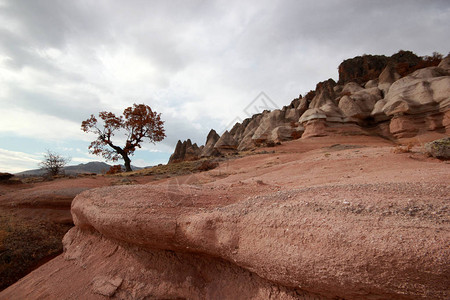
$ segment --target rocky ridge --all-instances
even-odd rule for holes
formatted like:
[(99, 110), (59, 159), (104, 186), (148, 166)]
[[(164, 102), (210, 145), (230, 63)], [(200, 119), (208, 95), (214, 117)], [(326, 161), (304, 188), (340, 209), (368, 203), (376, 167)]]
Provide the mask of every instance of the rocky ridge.
[(450, 56), (443, 59), (438, 54), (428, 57), (422, 58), (409, 51), (401, 51), (389, 57), (366, 55), (346, 60), (340, 64), (338, 83), (331, 79), (318, 83), (315, 90), (304, 97), (300, 96), (281, 109), (256, 114), (240, 123), (236, 123), (231, 130), (225, 132), (220, 138), (212, 129), (206, 140), (205, 147), (199, 147), (188, 140), (184, 142), (179, 141), (168, 163), (224, 155), (253, 149), (260, 146), (271, 146), (281, 142), (296, 139), (339, 134), (362, 135), (377, 135), (393, 140), (413, 137), (432, 131), (449, 134), (450, 130)]

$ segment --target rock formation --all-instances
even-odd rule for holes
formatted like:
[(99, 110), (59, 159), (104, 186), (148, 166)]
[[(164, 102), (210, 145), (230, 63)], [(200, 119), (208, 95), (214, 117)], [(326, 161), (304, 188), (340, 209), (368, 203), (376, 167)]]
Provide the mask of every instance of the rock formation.
[(235, 139), (231, 134), (230, 132), (226, 131), (225, 131), (216, 143), (215, 142), (214, 148), (220, 152), (223, 153), (232, 152), (236, 152), (238, 146), (238, 142)]
[(214, 146), (220, 138), (220, 137), (216, 132), (215, 130), (211, 129), (211, 130), (208, 135), (206, 141), (205, 146), (202, 151), (201, 156), (202, 157), (207, 157), (216, 156), (220, 155), (220, 152), (217, 151), (214, 147)]
[(390, 139), (410, 138), (431, 131), (446, 133), (450, 132), (450, 56), (442, 59), (436, 53), (431, 57), (420, 57), (409, 51), (400, 51), (390, 57), (367, 55), (346, 60), (339, 65), (339, 79), (337, 83), (331, 79), (318, 83), (315, 90), (310, 92), (304, 97), (300, 96), (281, 109), (263, 112), (234, 125), (232, 129), (221, 137), (210, 138), (211, 132), (208, 136), (204, 149), (200, 155), (194, 150), (189, 151), (189, 155), (185, 155), (183, 143), (178, 143), (170, 162), (209, 156), (224, 155), (238, 151), (243, 151), (294, 139), (341, 134), (360, 135), (375, 134)]
[(190, 139), (187, 140), (183, 142), (179, 141), (178, 141), (174, 152), (171, 156), (169, 160), (169, 163), (184, 161), (197, 160), (200, 156), (202, 152), (202, 151), (195, 142), (193, 145)]

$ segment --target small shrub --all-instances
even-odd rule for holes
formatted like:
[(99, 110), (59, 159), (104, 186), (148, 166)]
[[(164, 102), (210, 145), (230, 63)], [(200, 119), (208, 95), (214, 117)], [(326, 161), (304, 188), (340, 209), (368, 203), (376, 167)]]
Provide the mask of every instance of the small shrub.
[(205, 162), (204, 160), (198, 168), (198, 171), (207, 171), (213, 169), (214, 169), (219, 165), (218, 162), (207, 160)]
[(122, 168), (121, 165), (115, 165), (111, 166), (109, 170), (105, 173), (108, 175), (112, 175), (117, 174), (122, 172)]
[(293, 131), (291, 134), (292, 139), (295, 139), (293, 140), (301, 138), (302, 134), (301, 132), (297, 131)]
[(418, 62), (414, 63), (405, 62), (401, 62), (397, 63), (396, 68), (397, 73), (401, 75), (401, 77), (403, 77), (412, 73), (417, 70), (424, 68), (436, 66), (440, 63), (443, 57), (443, 55), (439, 53), (435, 52), (434, 52), (432, 56), (428, 56), (420, 57)]
[(393, 148), (392, 152), (397, 154), (404, 153), (410, 153), (413, 146), (412, 144), (407, 144), (409, 145), (399, 145)]

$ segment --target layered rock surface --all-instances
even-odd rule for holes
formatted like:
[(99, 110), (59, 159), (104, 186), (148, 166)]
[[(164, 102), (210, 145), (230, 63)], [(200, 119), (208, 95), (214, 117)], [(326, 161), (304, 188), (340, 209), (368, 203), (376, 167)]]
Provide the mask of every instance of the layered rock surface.
[[(207, 139), (207, 146), (201, 155), (187, 155), (187, 158), (215, 156), (228, 154), (300, 138), (347, 134), (354, 135), (378, 135), (390, 139), (398, 139), (415, 137), (430, 132), (437, 132), (447, 136), (450, 131), (450, 56), (442, 59), (438, 56), (421, 58), (409, 51), (401, 51), (389, 57), (367, 55), (346, 60), (339, 66), (339, 79), (337, 83), (332, 79), (318, 83), (315, 90), (310, 92), (304, 97), (300, 96), (281, 109), (263, 112), (234, 125), (232, 129), (221, 137), (214, 139), (215, 146), (211, 139)], [(183, 145), (180, 141), (175, 150), (174, 157), (184, 157), (176, 154), (183, 151)], [(170, 162), (184, 160), (171, 158)]]
[[(325, 138), (296, 141), (280, 146), (280, 152), (273, 155), (255, 155), (236, 160), (197, 178), (190, 178), (196, 185), (178, 185), (172, 180), (151, 185), (111, 187), (86, 191), (76, 197), (72, 205), (72, 214), (76, 225), (64, 238), (64, 254), (35, 271), (0, 294), (0, 299), (68, 298), (79, 299), (141, 299), (145, 298), (164, 299), (335, 299), (447, 299), (450, 295), (448, 284), (450, 277), (449, 255), (448, 172), (444, 163), (417, 155), (416, 159), (391, 153), (392, 145), (382, 139), (368, 138), (357, 140), (353, 137), (338, 140)], [(217, 174), (229, 174), (227, 178), (218, 179)], [(421, 168), (417, 168), (417, 159), (421, 159)]]

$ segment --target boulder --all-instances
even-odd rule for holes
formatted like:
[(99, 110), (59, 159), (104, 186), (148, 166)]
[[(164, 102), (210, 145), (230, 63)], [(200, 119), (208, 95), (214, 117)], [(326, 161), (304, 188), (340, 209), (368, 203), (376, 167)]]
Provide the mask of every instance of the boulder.
[(240, 142), (237, 149), (239, 150), (237, 151), (245, 151), (250, 150), (255, 148), (256, 146), (253, 141), (252, 139), (252, 135), (254, 134), (248, 134), (250, 135), (246, 135)]
[(437, 110), (443, 110), (450, 106), (450, 76), (443, 76), (427, 78), (421, 78), (424, 71), (422, 70), (418, 70), (410, 75), (400, 79), (393, 83), (385, 97), (386, 103), (383, 109), (386, 115), (391, 116), (398, 114), (413, 114), (424, 113)]
[(275, 143), (284, 141), (288, 141), (296, 138), (300, 138), (304, 130), (303, 127), (282, 126), (278, 126), (272, 130), (270, 139), (268, 140), (275, 142)]
[(424, 119), (425, 119), (425, 129), (429, 131), (437, 131), (444, 128), (445, 127), (443, 123), (444, 115), (443, 113), (439, 112), (435, 113), (434, 113), (426, 115)]
[(341, 94), (346, 95), (350, 95), (360, 91), (364, 89), (364, 88), (359, 85), (358, 83), (354, 82), (348, 82), (343, 88), (341, 92)]
[(309, 103), (309, 108), (319, 108), (326, 104), (330, 102), (334, 103), (334, 99), (336, 98), (336, 94), (334, 91), (334, 87), (336, 86), (336, 82), (331, 79), (329, 79), (326, 81), (321, 82), (316, 85), (315, 95), (310, 104)]
[(337, 85), (333, 87), (333, 91), (337, 94), (341, 93), (343, 89), (343, 86), (341, 85)]
[(345, 116), (355, 119), (360, 123), (364, 123), (366, 118), (368, 118), (371, 114), (377, 101), (381, 99), (381, 95), (380, 90), (376, 87), (368, 89), (361, 89), (353, 93), (349, 96), (344, 96), (340, 99), (338, 108), (343, 112)]
[(450, 72), (450, 55), (448, 56), (443, 59), (442, 60), (439, 64), (438, 67), (447, 71), (448, 72)]
[(287, 109), (285, 116), (286, 121), (289, 122), (294, 121), (294, 122), (298, 121), (298, 120), (300, 116), (300, 111), (294, 108), (290, 108), (292, 109)]
[(386, 99), (381, 99), (376, 102), (372, 111), (370, 115), (374, 120), (376, 123), (388, 120), (390, 119), (390, 117), (386, 115), (383, 109), (387, 101)]
[(327, 134), (327, 126), (325, 118), (314, 118), (302, 123), (304, 127), (304, 131), (302, 135), (302, 139), (314, 137), (319, 137), (328, 135)]
[(363, 86), (367, 89), (368, 88), (378, 87), (378, 79), (372, 79), (374, 80), (370, 80)]
[(429, 68), (425, 68), (417, 70), (410, 74), (410, 76), (416, 79), (426, 79), (435, 77), (450, 76), (449, 72), (441, 68), (437, 67), (427, 67)]
[(249, 150), (253, 148), (255, 148), (255, 144), (253, 142), (252, 138), (261, 121), (263, 114), (258, 114), (252, 116), (251, 120), (245, 129), (242, 139), (239, 142), (238, 150), (240, 151), (244, 151)]
[(448, 110), (444, 112), (444, 114), (442, 122), (443, 127), (445, 127), (446, 133), (450, 134), (450, 109), (448, 109)]
[(327, 117), (326, 115), (321, 109), (317, 108), (310, 108), (300, 117), (299, 122), (303, 124), (304, 123), (311, 120), (318, 119), (326, 119)]
[(331, 79), (317, 84), (315, 93), (314, 97), (309, 105), (309, 109), (304, 112), (301, 116), (299, 122), (302, 123), (314, 119), (322, 119), (325, 117), (327, 121), (334, 122), (341, 122), (345, 121), (342, 113), (338, 107), (335, 100), (336, 98), (336, 94), (334, 90), (336, 83)]
[(444, 138), (430, 142), (425, 144), (425, 149), (427, 153), (434, 157), (441, 159), (450, 159), (450, 137), (446, 137), (448, 138)]
[(392, 84), (393, 83), (399, 79), (400, 79), (400, 75), (397, 73), (393, 64), (388, 64), (384, 69), (380, 75), (378, 79), (378, 88), (382, 91), (383, 91), (384, 95), (388, 93), (389, 89)]
[(258, 127), (252, 137), (252, 140), (257, 144), (263, 143), (268, 140), (270, 140), (272, 130), (277, 127), (286, 124), (285, 116), (283, 111), (279, 110), (274, 110), (274, 111), (264, 114), (260, 122)]
[(329, 122), (345, 122), (349, 121), (347, 119), (337, 105), (333, 102), (328, 102), (320, 107), (320, 108), (326, 116), (326, 120)]
[(220, 137), (216, 132), (215, 130), (211, 129), (211, 130), (208, 134), (205, 145), (201, 153), (201, 157), (205, 157), (216, 156), (220, 154), (214, 147), (217, 142), (220, 138)]
[(403, 115), (398, 115), (400, 116), (395, 116), (391, 119), (389, 127), (391, 134), (396, 138), (407, 138), (416, 136), (419, 132), (420, 128), (424, 128), (424, 122), (423, 118), (419, 117)]

